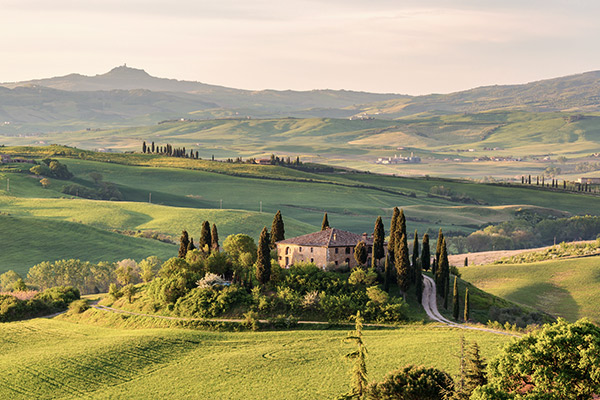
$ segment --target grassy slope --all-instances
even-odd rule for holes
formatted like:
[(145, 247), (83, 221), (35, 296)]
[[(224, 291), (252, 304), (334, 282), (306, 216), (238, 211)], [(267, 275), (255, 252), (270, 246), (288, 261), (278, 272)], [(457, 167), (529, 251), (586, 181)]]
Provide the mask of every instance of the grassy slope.
[(79, 259), (93, 262), (106, 261), (114, 262), (127, 258), (132, 258), (138, 261), (151, 255), (155, 255), (162, 259), (166, 259), (176, 255), (177, 251), (176, 246), (154, 240), (129, 237), (88, 226), (76, 223), (38, 218), (19, 217), (0, 215), (0, 243), (2, 243), (2, 255), (0, 259), (0, 274), (11, 269), (25, 276), (31, 266), (43, 261), (52, 261), (67, 258)]
[(537, 308), (554, 315), (563, 317), (571, 321), (584, 317), (600, 322), (600, 308), (597, 301), (598, 285), (600, 281), (600, 257), (547, 261), (528, 264), (520, 264), (512, 265), (508, 264), (464, 267), (460, 269), (464, 279), (472, 283), (483, 290), (515, 302)]
[[(178, 329), (111, 329), (62, 321), (39, 319), (0, 325), (0, 336), (11, 339), (0, 342), (0, 398), (80, 398), (91, 395), (95, 398), (121, 398), (125, 392), (128, 398), (297, 399), (331, 398), (347, 390), (349, 365), (341, 358), (351, 347), (341, 345), (341, 339), (346, 336), (346, 330), (227, 333), (194, 331)], [(458, 362), (453, 356), (457, 353), (459, 337), (464, 335), (466, 340), (476, 340), (481, 346), (483, 355), (488, 358), (497, 352), (499, 346), (508, 341), (507, 337), (481, 332), (408, 326), (392, 330), (365, 330), (364, 339), (369, 352), (368, 367), (370, 379), (380, 379), (389, 371), (409, 363), (434, 366), (457, 374)]]

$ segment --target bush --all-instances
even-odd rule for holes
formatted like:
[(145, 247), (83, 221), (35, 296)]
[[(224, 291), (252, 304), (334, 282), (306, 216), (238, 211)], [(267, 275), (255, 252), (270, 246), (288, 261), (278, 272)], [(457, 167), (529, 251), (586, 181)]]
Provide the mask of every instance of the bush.
[(250, 330), (254, 331), (258, 331), (260, 328), (260, 324), (258, 318), (258, 313), (254, 311), (249, 311), (245, 313), (244, 314), (244, 320), (242, 323), (243, 326)]
[(445, 372), (434, 368), (418, 367), (410, 365), (388, 374), (383, 381), (370, 384), (367, 388), (367, 399), (372, 400), (442, 400), (453, 391), (454, 383), (450, 375)]
[(227, 287), (217, 286), (207, 288), (197, 288), (193, 289), (186, 295), (178, 300), (174, 308), (175, 313), (180, 316), (205, 318), (210, 317), (217, 317), (230, 312), (235, 308), (243, 308), (247, 309), (251, 304), (251, 296), (243, 289), (235, 285)]
[(284, 329), (288, 329), (294, 327), (298, 325), (298, 319), (290, 314), (289, 316), (283, 315), (278, 315), (275, 317), (273, 317), (268, 320), (269, 324), (274, 328)]
[(79, 291), (71, 287), (53, 287), (37, 294), (30, 300), (21, 300), (13, 296), (7, 295), (0, 295), (0, 322), (12, 321), (46, 315), (62, 311), (66, 309), (71, 302), (79, 299)]
[(89, 301), (86, 299), (82, 299), (71, 302), (68, 307), (69, 313), (77, 314), (82, 313), (88, 309), (90, 308)]

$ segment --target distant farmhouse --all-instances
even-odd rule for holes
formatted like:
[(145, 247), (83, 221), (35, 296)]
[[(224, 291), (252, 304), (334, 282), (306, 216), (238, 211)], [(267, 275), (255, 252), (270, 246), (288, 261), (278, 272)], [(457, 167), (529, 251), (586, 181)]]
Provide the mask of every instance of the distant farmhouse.
[(354, 248), (360, 241), (365, 242), (367, 247), (368, 255), (367, 265), (371, 265), (371, 260), (373, 241), (372, 236), (365, 233), (361, 235), (333, 228), (328, 228), (321, 231), (277, 242), (278, 261), (281, 267), (285, 268), (296, 263), (303, 262), (310, 262), (324, 269), (329, 264), (338, 265), (347, 264), (351, 269), (357, 265), (354, 255)]
[(36, 164), (35, 160), (30, 159), (14, 158), (14, 159), (9, 155), (4, 154), (0, 154), (0, 163), (2, 164), (17, 163), (25, 163)]
[(417, 156), (415, 156), (411, 151), (411, 153), (410, 157), (403, 157), (401, 154), (400, 156), (396, 155), (393, 157), (381, 157), (377, 159), (376, 164), (389, 164), (412, 163), (419, 163), (421, 162), (421, 158)]
[(582, 177), (578, 179), (578, 181), (579, 183), (591, 185), (589, 184), (600, 184), (600, 178), (598, 177)]

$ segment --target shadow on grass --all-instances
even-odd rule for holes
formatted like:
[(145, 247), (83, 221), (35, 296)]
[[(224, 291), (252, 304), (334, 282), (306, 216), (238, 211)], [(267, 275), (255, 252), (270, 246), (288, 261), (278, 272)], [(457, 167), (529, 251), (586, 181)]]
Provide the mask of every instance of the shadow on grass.
[(548, 282), (539, 282), (521, 287), (507, 294), (505, 297), (510, 300), (524, 305), (536, 308), (555, 316), (564, 318), (570, 321), (574, 321), (580, 318), (580, 307), (568, 291), (553, 284)]

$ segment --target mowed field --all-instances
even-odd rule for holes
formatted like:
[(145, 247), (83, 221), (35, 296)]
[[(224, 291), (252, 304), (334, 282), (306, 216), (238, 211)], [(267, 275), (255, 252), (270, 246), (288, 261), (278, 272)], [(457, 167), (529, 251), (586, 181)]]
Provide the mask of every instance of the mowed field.
[[(177, 329), (114, 329), (60, 320), (35, 319), (21, 322), (0, 324), (0, 394), (0, 398), (23, 399), (80, 398), (109, 399), (142, 398), (215, 399), (318, 399), (332, 398), (348, 390), (350, 365), (342, 358), (352, 347), (341, 343), (348, 330), (303, 330), (227, 333)], [(477, 341), (487, 359), (495, 354), (510, 337), (483, 332), (424, 326), (405, 326), (396, 329), (364, 330), (364, 340), (369, 352), (367, 364), (370, 381), (383, 378), (386, 373), (407, 364), (434, 366), (454, 374), (458, 373), (458, 361), (459, 337), (464, 336), (467, 341)]]
[(460, 271), (463, 279), (470, 282), (482, 290), (517, 303), (536, 308), (571, 321), (586, 317), (598, 323), (600, 322), (600, 305), (598, 301), (598, 296), (600, 284), (600, 256), (592, 257), (545, 261), (525, 264), (504, 264), (462, 267)]

